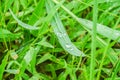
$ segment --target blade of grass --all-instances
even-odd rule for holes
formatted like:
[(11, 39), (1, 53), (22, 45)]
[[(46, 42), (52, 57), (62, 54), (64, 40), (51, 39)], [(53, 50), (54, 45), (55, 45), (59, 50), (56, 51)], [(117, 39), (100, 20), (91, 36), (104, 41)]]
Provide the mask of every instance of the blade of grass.
[[(113, 40), (117, 40), (117, 38), (119, 43), (120, 41), (120, 39), (118, 39), (120, 36), (120, 31), (113, 29), (110, 28), (101, 24), (97, 24), (97, 33), (99, 33), (99, 34), (104, 36), (108, 38)], [(80, 20), (81, 24), (90, 29), (92, 29), (92, 26), (93, 22), (92, 21), (80, 18), (79, 17), (79, 22)]]
[(41, 46), (37, 45), (35, 49), (35, 52), (34, 53), (30, 64), (31, 64), (30, 72), (33, 73), (33, 76), (36, 72), (37, 74), (36, 68), (37, 67), (35, 67), (37, 62), (36, 59), (38, 53), (41, 48)]
[(13, 17), (18, 23), (19, 25), (26, 29), (31, 30), (38, 30), (39, 28), (35, 26), (31, 26), (27, 24), (24, 23), (17, 18), (14, 14), (10, 8), (9, 10), (10, 12)]
[[(59, 20), (59, 15), (56, 13), (54, 16), (54, 18), (51, 24), (52, 24), (52, 25), (54, 32), (56, 35), (61, 45), (66, 51), (75, 56), (85, 56), (84, 53), (77, 49), (75, 46), (70, 40), (68, 36), (62, 23), (60, 19)], [(46, 7), (49, 14), (49, 10), (52, 10), (50, 9), (54, 6), (53, 5), (49, 0), (48, 3), (47, 2)]]
[(4, 71), (7, 72), (11, 74), (19, 74), (19, 70), (15, 69), (8, 69)]
[(52, 55), (48, 53), (48, 54), (43, 55), (37, 62), (37, 64), (43, 63), (45, 61), (51, 58), (52, 56)]
[(97, 6), (98, 6), (97, 3), (98, 5), (97, 0), (94, 0), (93, 14), (93, 21), (92, 34), (92, 39), (91, 52), (91, 57), (90, 70), (90, 80), (94, 80), (95, 70), (94, 72), (95, 64), (95, 60), (96, 46), (96, 34), (97, 36), (96, 31), (97, 22), (97, 18), (98, 14), (97, 16), (98, 11)]
[[(21, 11), (17, 14), (18, 18), (22, 17), (24, 13), (24, 16), (29, 14), (34, 11), (34, 8), (33, 7), (29, 7), (26, 11)], [(11, 13), (7, 12), (5, 13), (5, 17), (7, 17), (11, 16)]]
[(9, 31), (10, 30), (2, 29), (0, 27), (0, 42), (4, 42), (5, 39), (6, 42), (15, 40), (19, 38), (20, 38), (21, 34), (22, 33), (16, 33), (14, 34)]
[(34, 12), (33, 12), (31, 17), (28, 23), (31, 25), (34, 25), (37, 20), (39, 20), (40, 16), (41, 18), (43, 14), (44, 16), (43, 12), (44, 14), (44, 8), (45, 0), (40, 0), (35, 9)]

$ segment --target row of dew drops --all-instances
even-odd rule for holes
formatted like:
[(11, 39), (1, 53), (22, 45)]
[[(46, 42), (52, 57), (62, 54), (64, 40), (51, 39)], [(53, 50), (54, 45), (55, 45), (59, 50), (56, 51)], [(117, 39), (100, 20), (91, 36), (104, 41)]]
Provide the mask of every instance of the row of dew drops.
[[(55, 34), (60, 38), (62, 39), (63, 37), (64, 39), (67, 38), (67, 34), (66, 33), (58, 32)], [(66, 42), (65, 47), (69, 49), (71, 51), (75, 50), (74, 49), (73, 45), (70, 43), (68, 42), (70, 41), (64, 41)]]

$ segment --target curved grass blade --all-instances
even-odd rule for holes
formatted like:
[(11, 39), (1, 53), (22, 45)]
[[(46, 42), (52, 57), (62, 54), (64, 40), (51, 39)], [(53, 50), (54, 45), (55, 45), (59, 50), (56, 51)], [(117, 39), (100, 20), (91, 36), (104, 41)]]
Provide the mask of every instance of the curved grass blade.
[(24, 23), (18, 19), (12, 11), (13, 10), (9, 9), (10, 12), (13, 17), (18, 23), (19, 25), (26, 29), (31, 30), (38, 30), (39, 28), (35, 26), (31, 26), (27, 24)]
[(75, 46), (70, 40), (65, 30), (63, 25), (58, 16), (59, 15), (55, 15), (54, 18), (53, 22), (51, 23), (55, 33), (62, 47), (71, 54), (77, 56), (84, 56), (84, 54), (79, 50), (78, 50)]
[[(108, 27), (101, 24), (97, 24), (97, 33), (99, 33), (99, 34), (104, 36), (108, 38), (113, 40), (117, 40), (117, 38), (119, 43), (120, 41), (120, 39), (118, 39), (120, 36), (120, 31), (112, 29)], [(92, 29), (92, 26), (93, 22), (92, 21), (80, 18), (79, 17), (79, 22), (80, 20), (81, 24), (90, 29)]]
[(8, 41), (12, 41), (18, 39), (21, 35), (21, 33), (18, 33), (14, 34), (9, 31), (5, 29), (1, 29), (0, 27), (0, 42), (3, 42), (5, 39), (6, 43)]
[[(53, 29), (55, 34), (56, 34), (57, 38), (58, 38), (59, 42), (64, 49), (65, 50), (71, 54), (75, 56), (85, 56), (85, 54), (78, 49), (76, 47), (71, 41), (69, 37), (68, 38), (68, 34), (67, 34), (63, 25), (60, 19), (59, 20), (59, 15), (56, 13), (54, 16), (54, 17), (51, 23)], [(52, 3), (48, 0), (47, 4), (46, 2), (46, 7), (49, 14), (49, 10), (52, 10), (50, 9), (54, 7)]]

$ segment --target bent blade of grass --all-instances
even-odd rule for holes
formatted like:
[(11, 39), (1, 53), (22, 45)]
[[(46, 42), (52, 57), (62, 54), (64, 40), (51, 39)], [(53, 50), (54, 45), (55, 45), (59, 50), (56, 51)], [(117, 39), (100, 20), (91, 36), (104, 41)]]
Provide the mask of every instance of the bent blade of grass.
[(52, 56), (52, 55), (48, 53), (44, 55), (38, 60), (37, 64), (43, 63), (45, 61), (51, 58)]
[[(34, 11), (34, 8), (32, 6), (30, 7), (25, 11), (21, 11), (17, 14), (18, 18), (22, 17), (24, 13), (24, 17), (25, 16), (29, 14)], [(5, 13), (5, 17), (7, 17), (11, 16), (11, 13), (7, 12)]]
[(24, 23), (18, 19), (12, 11), (13, 10), (9, 9), (10, 12), (13, 17), (18, 23), (19, 25), (26, 29), (31, 30), (38, 30), (39, 28), (35, 26), (31, 26), (27, 24)]
[(15, 69), (8, 69), (4, 71), (11, 74), (19, 74), (19, 70)]
[(61, 44), (62, 47), (71, 54), (77, 56), (84, 56), (84, 53), (83, 53), (75, 47), (75, 46), (70, 40), (70, 39), (65, 31), (65, 30), (62, 23), (57, 15), (54, 16), (55, 19), (52, 23), (52, 27), (55, 27), (53, 28), (56, 35), (58, 39)]
[(43, 40), (38, 43), (37, 44), (45, 47), (54, 48), (54, 46), (48, 42), (44, 40)]
[[(120, 39), (118, 39), (120, 36), (120, 31), (112, 29), (108, 27), (101, 24), (97, 24), (97, 33), (99, 33), (99, 34), (104, 36), (108, 38), (113, 40), (117, 40), (117, 38), (119, 43), (120, 41)], [(80, 18), (79, 17), (79, 22), (80, 20), (81, 24), (88, 28), (92, 30), (92, 26), (93, 22), (92, 21)]]
[[(71, 54), (75, 56), (85, 56), (85, 54), (76, 48), (76, 47), (71, 41), (67, 34), (63, 25), (60, 19), (58, 14), (57, 13), (54, 15), (54, 19), (53, 19), (51, 24), (55, 34), (56, 34), (57, 38), (58, 38), (59, 42), (64, 49), (65, 50)], [(49, 0), (46, 4), (47, 11), (49, 14), (49, 9), (50, 11), (53, 6), (53, 2), (52, 4)]]
[(6, 29), (1, 29), (0, 27), (0, 42), (4, 42), (4, 38), (6, 42), (15, 40), (19, 38), (20, 38), (21, 34), (22, 33), (16, 33), (14, 34), (9, 31)]

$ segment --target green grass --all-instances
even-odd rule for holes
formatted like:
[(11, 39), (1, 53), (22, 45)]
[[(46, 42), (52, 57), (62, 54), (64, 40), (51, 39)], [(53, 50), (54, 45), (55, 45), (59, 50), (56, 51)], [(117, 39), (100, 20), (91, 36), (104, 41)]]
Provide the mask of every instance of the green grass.
[(120, 40), (120, 19), (119, 15), (120, 11), (119, 0), (1, 0), (0, 3), (0, 80), (12, 80), (10, 79), (19, 80), (120, 80), (120, 63), (119, 58), (120, 48), (119, 44)]
[(95, 65), (95, 56), (97, 52), (96, 51), (96, 35), (97, 37), (96, 32), (97, 21), (98, 13), (98, 1), (96, 0), (94, 0), (94, 2), (93, 6), (94, 4), (93, 9), (93, 21), (92, 34), (92, 38), (91, 51), (91, 57), (90, 70), (90, 80), (94, 80), (94, 79), (95, 71), (94, 73), (95, 69), (94, 71)]

